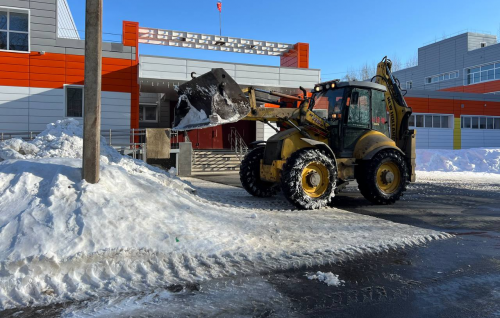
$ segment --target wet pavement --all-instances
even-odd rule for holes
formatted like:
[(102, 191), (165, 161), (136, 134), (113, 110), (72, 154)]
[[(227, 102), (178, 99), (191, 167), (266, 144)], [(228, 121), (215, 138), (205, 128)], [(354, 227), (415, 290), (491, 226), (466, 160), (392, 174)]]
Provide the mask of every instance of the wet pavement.
[[(302, 317), (449, 317), (500, 317), (500, 184), (469, 184), (465, 182), (429, 181), (424, 180), (411, 185), (401, 202), (390, 206), (373, 206), (359, 194), (355, 184), (349, 185), (335, 200), (335, 206), (345, 210), (381, 218), (395, 222), (456, 234), (452, 239), (431, 242), (423, 246), (394, 250), (387, 253), (368, 256), (347, 262), (311, 269), (303, 269), (271, 275), (267, 279), (281, 294), (292, 301), (290, 314)], [(334, 287), (304, 278), (304, 271), (313, 272), (317, 270), (334, 273), (347, 282), (344, 286)], [(201, 177), (206, 180), (239, 186), (237, 176), (219, 178), (212, 176)]]
[[(196, 285), (176, 286), (134, 295), (118, 295), (76, 303), (0, 313), (1, 317), (53, 317), (61, 315), (83, 317), (308, 317), (500, 317), (500, 184), (471, 184), (445, 181), (431, 182), (423, 180), (411, 185), (403, 200), (392, 206), (373, 206), (357, 192), (355, 185), (351, 185), (335, 199), (335, 205), (341, 209), (397, 222), (455, 234), (455, 238), (430, 242), (425, 245), (387, 251), (324, 266), (305, 268), (212, 280)], [(310, 280), (305, 276), (317, 271), (332, 272), (345, 282), (342, 286), (330, 286), (316, 280)], [(239, 186), (238, 175), (202, 177), (206, 180)]]

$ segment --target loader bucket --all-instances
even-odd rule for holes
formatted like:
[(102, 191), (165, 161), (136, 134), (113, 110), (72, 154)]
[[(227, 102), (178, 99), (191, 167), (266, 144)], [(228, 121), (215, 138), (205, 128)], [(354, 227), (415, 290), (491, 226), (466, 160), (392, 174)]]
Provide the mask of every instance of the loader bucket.
[(193, 79), (179, 86), (177, 92), (179, 96), (178, 104), (175, 109), (174, 125), (173, 130), (188, 130), (220, 125), (220, 124), (236, 122), (246, 116), (250, 111), (250, 105), (248, 97), (246, 97), (239, 86), (224, 69), (218, 68)]

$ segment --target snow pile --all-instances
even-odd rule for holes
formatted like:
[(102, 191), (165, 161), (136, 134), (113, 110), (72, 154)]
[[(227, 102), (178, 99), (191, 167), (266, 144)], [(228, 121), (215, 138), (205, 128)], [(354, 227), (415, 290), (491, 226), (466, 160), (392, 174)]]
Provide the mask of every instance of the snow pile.
[[(70, 158), (81, 159), (83, 155), (83, 128), (76, 119), (68, 118), (69, 119), (60, 120), (55, 123), (48, 124), (46, 129), (38, 135), (31, 141), (26, 141), (14, 138), (0, 143), (0, 161), (11, 159), (33, 159), (56, 158)], [(135, 160), (127, 156), (123, 156), (105, 142), (105, 138), (101, 137), (100, 150), (100, 158), (101, 164), (117, 165), (124, 169), (129, 173), (134, 174), (142, 174), (146, 177), (156, 182), (176, 188), (189, 190), (188, 186), (175, 177), (176, 170), (172, 169), (167, 173), (160, 169), (149, 165), (140, 160)]]
[(317, 280), (325, 283), (329, 286), (340, 286), (344, 285), (345, 281), (339, 279), (339, 275), (336, 275), (330, 272), (326, 273), (324, 273), (320, 271), (313, 275), (307, 275), (308, 280)]
[(120, 292), (135, 292), (146, 289), (256, 271), (316, 265), (339, 260), (359, 254), (424, 243), (434, 239), (447, 238), (446, 234), (334, 209), (306, 212), (261, 210), (235, 206), (242, 202), (262, 202), (261, 198), (253, 198), (242, 190), (220, 185), (216, 193), (227, 198), (232, 190), (236, 193), (231, 205), (205, 199), (192, 194), (185, 183), (163, 171), (120, 155), (103, 141), (101, 145), (101, 181), (95, 185), (81, 181), (81, 128), (74, 121), (66, 120), (52, 125), (32, 142), (17, 140), (0, 144), (2, 159), (19, 158), (0, 162), (0, 309), (100, 296)]
[(476, 148), (471, 149), (451, 150), (417, 149), (417, 156), (416, 160), (417, 166), (417, 170), (422, 171), (433, 171), (456, 172), (473, 172), (496, 173), (500, 173), (500, 149)]

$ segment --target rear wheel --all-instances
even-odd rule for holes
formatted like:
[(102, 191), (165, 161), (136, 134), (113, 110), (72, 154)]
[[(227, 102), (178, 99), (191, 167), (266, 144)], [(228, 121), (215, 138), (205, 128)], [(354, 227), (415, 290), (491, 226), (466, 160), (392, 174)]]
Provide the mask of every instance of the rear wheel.
[(372, 159), (361, 163), (356, 174), (356, 178), (358, 183), (358, 187), (361, 193), (366, 199), (375, 204), (385, 205), (394, 203), (399, 200), (406, 188), (408, 177), (408, 172), (406, 164), (401, 153), (395, 150), (383, 150), (375, 155)]
[(292, 204), (301, 209), (315, 209), (324, 207), (330, 203), (334, 195), (337, 172), (334, 160), (330, 158), (317, 149), (300, 149), (290, 156), (283, 167), (281, 178), (281, 187), (285, 196)]
[(263, 159), (265, 147), (260, 147), (254, 149), (246, 155), (241, 164), (240, 169), (240, 180), (245, 190), (249, 193), (254, 196), (261, 197), (269, 197), (273, 196), (277, 194), (279, 190), (279, 184), (275, 183), (267, 182), (260, 179), (260, 160)]

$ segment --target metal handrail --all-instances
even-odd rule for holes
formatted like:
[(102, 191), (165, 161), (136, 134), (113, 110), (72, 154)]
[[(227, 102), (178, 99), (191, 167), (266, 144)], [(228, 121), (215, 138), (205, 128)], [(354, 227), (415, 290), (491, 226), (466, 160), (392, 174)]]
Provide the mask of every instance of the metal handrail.
[(240, 161), (242, 161), (249, 149), (241, 135), (238, 132), (235, 127), (231, 127), (231, 131), (229, 137), (230, 144), (232, 153), (233, 152), (235, 152)]

